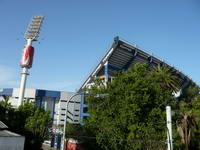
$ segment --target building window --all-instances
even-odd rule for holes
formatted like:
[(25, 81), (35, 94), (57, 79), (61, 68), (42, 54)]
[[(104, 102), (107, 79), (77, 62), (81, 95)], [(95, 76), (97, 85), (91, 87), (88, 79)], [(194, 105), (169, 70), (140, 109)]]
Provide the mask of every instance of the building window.
[(64, 108), (60, 109), (63, 110), (67, 110)]
[(60, 114), (63, 116), (65, 116), (65, 114)]
[(64, 119), (59, 120), (62, 121), (64, 121)]
[(61, 100), (61, 102), (67, 102), (67, 100)]

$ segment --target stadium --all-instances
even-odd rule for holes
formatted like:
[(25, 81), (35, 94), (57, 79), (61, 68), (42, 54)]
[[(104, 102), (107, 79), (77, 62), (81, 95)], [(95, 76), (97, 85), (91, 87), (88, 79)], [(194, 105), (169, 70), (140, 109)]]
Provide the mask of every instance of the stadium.
[(111, 80), (115, 77), (114, 72), (119, 71), (126, 70), (131, 66), (135, 64), (149, 64), (150, 66), (151, 67), (159, 65), (168, 67), (169, 68), (175, 73), (180, 80), (181, 87), (182, 89), (196, 84), (190, 78), (179, 70), (172, 66), (171, 66), (164, 61), (153, 55), (146, 52), (137, 46), (129, 43), (122, 40), (118, 37), (115, 37), (113, 43), (111, 47), (92, 72), (88, 77), (83, 83), (80, 88), (79, 91), (81, 91), (85, 88), (90, 86), (93, 82), (92, 80), (95, 76), (100, 78), (106, 82), (113, 81)]

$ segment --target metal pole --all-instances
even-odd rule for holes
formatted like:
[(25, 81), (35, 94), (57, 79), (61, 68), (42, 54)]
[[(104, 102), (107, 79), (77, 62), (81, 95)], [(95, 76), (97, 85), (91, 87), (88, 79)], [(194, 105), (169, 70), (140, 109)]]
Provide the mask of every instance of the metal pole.
[[(27, 75), (29, 75), (28, 70), (28, 68), (26, 67), (24, 67), (22, 68), (21, 79), (19, 93), (19, 97), (18, 106), (22, 105), (23, 103), (25, 90), (26, 84)], [(27, 39), (27, 46), (31, 46), (32, 42), (32, 39)]]
[(173, 143), (172, 138), (172, 120), (171, 107), (170, 106), (166, 106), (166, 111), (167, 125), (167, 136), (168, 150), (173, 150), (173, 146), (172, 141)]
[(105, 81), (106, 86), (107, 85), (108, 79), (109, 78), (108, 71), (108, 61), (106, 61), (104, 65), (105, 70), (104, 68)]
[[(64, 146), (65, 136), (66, 129), (67, 119), (67, 114), (69, 102), (76, 96), (79, 95), (84, 95), (84, 92), (79, 92), (81, 93), (77, 93), (71, 96), (67, 102), (67, 104), (65, 114), (64, 128), (63, 133), (64, 131), (63, 136), (63, 141), (62, 146), (63, 146), (62, 150), (65, 150), (65, 144)], [(99, 94), (99, 96), (104, 96), (104, 97), (108, 95), (106, 94)], [(81, 100), (83, 100), (82, 98)], [(75, 104), (74, 105), (75, 107)], [(82, 112), (82, 109), (81, 110)]]

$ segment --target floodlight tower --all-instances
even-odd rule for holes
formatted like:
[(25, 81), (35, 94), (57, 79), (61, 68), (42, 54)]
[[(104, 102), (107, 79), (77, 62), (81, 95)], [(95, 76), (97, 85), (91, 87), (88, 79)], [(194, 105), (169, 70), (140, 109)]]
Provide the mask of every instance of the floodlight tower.
[(33, 41), (37, 41), (38, 36), (39, 38), (39, 33), (42, 23), (44, 19), (44, 17), (42, 16), (34, 16), (31, 21), (28, 27), (24, 37), (27, 42), (27, 43), (24, 47), (22, 54), (22, 57), (20, 63), (21, 68), (22, 66), (21, 79), (19, 93), (19, 100), (18, 104), (19, 106), (23, 104), (24, 95), (26, 83), (27, 75), (29, 75), (28, 70), (29, 69), (32, 67), (34, 51), (34, 47), (32, 47), (32, 43)]

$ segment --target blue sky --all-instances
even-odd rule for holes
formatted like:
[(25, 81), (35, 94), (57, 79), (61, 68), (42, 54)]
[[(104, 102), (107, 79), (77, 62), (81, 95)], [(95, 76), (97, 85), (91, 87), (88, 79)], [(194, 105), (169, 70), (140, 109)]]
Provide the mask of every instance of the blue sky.
[(119, 36), (127, 41), (135, 44), (149, 52), (161, 58), (182, 71), (190, 77), (196, 82), (200, 84), (200, 25), (200, 1), (198, 0), (119, 0), (36, 0), (32, 1), (28, 0), (0, 0), (0, 16), (1, 20), (0, 37), (0, 88), (19, 87), (21, 69), (19, 63), (23, 46), (27, 42), (23, 39), (23, 35), (32, 16), (39, 15), (44, 15), (45, 19), (42, 28), (38, 42), (34, 42), (35, 52), (33, 67), (29, 70), (30, 74), (27, 81), (27, 87), (53, 90), (74, 91), (79, 88), (83, 82), (111, 45), (115, 36)]

